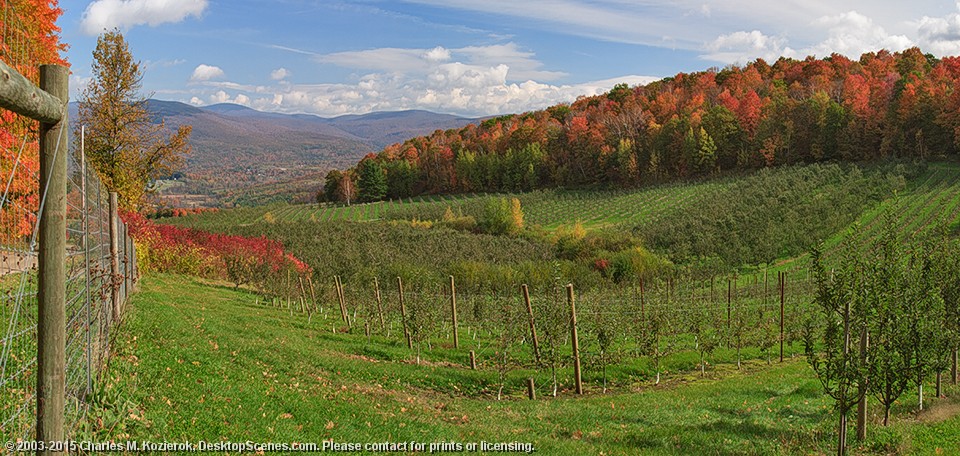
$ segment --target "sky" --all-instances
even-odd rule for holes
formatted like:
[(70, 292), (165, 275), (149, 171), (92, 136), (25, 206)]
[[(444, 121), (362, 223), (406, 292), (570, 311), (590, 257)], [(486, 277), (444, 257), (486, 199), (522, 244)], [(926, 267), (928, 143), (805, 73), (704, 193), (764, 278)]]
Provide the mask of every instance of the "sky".
[(898, 51), (914, 46), (938, 56), (960, 55), (960, 1), (794, 0), (764, 1), (728, 0), (632, 0), (354, 0), (62, 0), (61, 39), (70, 46), (67, 57), (72, 66), (72, 100), (91, 78), (90, 64), (98, 33), (115, 28), (123, 32), (136, 59), (144, 63), (143, 92), (149, 96), (201, 106), (226, 102), (240, 104), (264, 111), (317, 114), (324, 117), (415, 109), (473, 117), (516, 113), (574, 101), (579, 96), (603, 93), (619, 83), (641, 84), (674, 74), (747, 63), (761, 57), (771, 63), (781, 56), (800, 58), (838, 53), (857, 59), (861, 53), (883, 49)]

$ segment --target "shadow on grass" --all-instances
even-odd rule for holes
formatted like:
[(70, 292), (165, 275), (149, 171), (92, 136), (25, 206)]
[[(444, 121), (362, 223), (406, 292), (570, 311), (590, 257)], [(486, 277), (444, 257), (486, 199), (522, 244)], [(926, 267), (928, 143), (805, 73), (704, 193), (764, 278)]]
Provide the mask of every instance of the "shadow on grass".
[[(749, 421), (729, 419), (720, 419), (708, 423), (673, 426), (659, 428), (655, 427), (642, 433), (632, 433), (623, 440), (624, 448), (640, 454), (654, 453), (660, 454), (746, 455), (763, 454), (779, 454), (780, 443), (804, 441), (806, 436), (802, 432), (779, 429)], [(769, 444), (759, 446), (757, 442)]]

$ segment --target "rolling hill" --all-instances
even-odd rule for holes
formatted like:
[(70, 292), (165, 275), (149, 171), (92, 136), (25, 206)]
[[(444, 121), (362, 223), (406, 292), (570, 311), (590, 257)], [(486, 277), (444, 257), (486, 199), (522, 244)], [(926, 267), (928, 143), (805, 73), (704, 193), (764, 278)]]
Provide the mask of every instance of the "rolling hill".
[[(440, 129), (458, 128), (476, 120), (424, 111), (386, 112), (325, 118), (307, 114), (285, 114), (265, 112), (234, 104), (220, 104), (203, 107), (195, 107), (184, 103), (151, 99), (147, 104), (155, 122), (162, 120), (169, 126), (193, 125), (191, 144), (194, 152), (187, 158), (184, 172), (187, 177), (184, 182), (166, 186), (164, 193), (180, 200), (180, 204), (214, 205), (229, 199), (235, 190), (251, 186), (296, 180), (307, 175), (315, 176), (333, 167), (347, 167), (364, 155), (390, 144)], [(76, 119), (76, 103), (71, 103), (71, 118)]]

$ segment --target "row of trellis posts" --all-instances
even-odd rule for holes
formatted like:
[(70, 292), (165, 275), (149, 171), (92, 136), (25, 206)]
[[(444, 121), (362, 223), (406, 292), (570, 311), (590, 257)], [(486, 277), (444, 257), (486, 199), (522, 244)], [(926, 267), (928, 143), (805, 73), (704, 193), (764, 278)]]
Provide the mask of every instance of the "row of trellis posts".
[[(68, 92), (69, 68), (58, 65), (40, 65), (39, 88), (5, 62), (0, 60), (0, 107), (39, 122), (39, 209), (35, 212), (17, 206), (5, 190), (0, 199), (0, 211), (7, 208), (6, 216), (18, 217), (33, 216), (36, 222), (28, 247), (0, 245), (0, 253), (36, 261), (36, 291), (24, 290), (32, 266), (22, 266), (15, 271), (0, 271), (0, 275), (14, 272), (21, 273), (20, 285), (10, 301), (15, 303), (4, 339), (4, 368), (13, 343), (30, 356), (33, 343), (36, 351), (36, 390), (31, 392), (29, 364), (12, 374), (5, 372), (1, 380), (6, 388), (23, 388), (19, 404), (4, 404), (0, 433), (8, 440), (21, 439), (42, 442), (64, 442), (67, 436), (67, 396), (85, 397), (91, 390), (93, 377), (107, 359), (109, 329), (120, 319), (127, 296), (133, 291), (138, 275), (135, 246), (124, 224), (117, 215), (117, 194), (105, 192), (95, 174), (88, 169), (81, 151), (79, 159), (69, 153)], [(35, 326), (23, 329), (19, 325), (34, 324), (20, 314), (35, 295), (37, 305)], [(22, 145), (10, 176), (3, 176), (9, 189), (23, 151)], [(36, 329), (36, 341), (14, 340)], [(67, 452), (48, 447), (37, 454), (57, 454)], [(69, 177), (68, 163), (71, 159), (73, 177), (79, 175), (79, 184)], [(35, 400), (35, 421), (29, 417)], [(75, 378), (82, 378), (77, 385), (68, 384)], [(28, 435), (35, 426), (35, 438)], [(98, 315), (91, 315), (94, 305)]]
[[(576, 394), (583, 394), (583, 388), (577, 320), (576, 300), (573, 285), (568, 283), (565, 287), (567, 305), (569, 306), (569, 326), (575, 388)], [(779, 298), (779, 337), (779, 361), (784, 362), (785, 324), (785, 304), (788, 272), (777, 272), (778, 282), (776, 292)], [(540, 354), (540, 343), (537, 333), (535, 317), (528, 286), (524, 283), (520, 288), (534, 356), (539, 362)], [(445, 291), (449, 299), (449, 312), (453, 349), (460, 349), (458, 323), (457, 298), (455, 278), (451, 275), (449, 279), (449, 286)], [(350, 316), (343, 283), (339, 276), (334, 276), (334, 284), (337, 304), (341, 319), (346, 326), (348, 331), (352, 330), (354, 317)], [(407, 326), (407, 312), (403, 281), (397, 276), (396, 281), (399, 309), (405, 342), (409, 350), (414, 348), (410, 332)], [(307, 302), (307, 289), (302, 278), (299, 283), (300, 295), (298, 306), (300, 311), (309, 314), (317, 307), (317, 299), (312, 279), (308, 277), (307, 282), (314, 309)], [(727, 278), (726, 307), (727, 326), (731, 323), (732, 303), (736, 285), (736, 278)], [(377, 317), (382, 327), (386, 327), (384, 312), (378, 279), (374, 278), (374, 286)], [(645, 295), (644, 280), (639, 280), (639, 300), (641, 317), (645, 311)], [(526, 383), (528, 398), (535, 399), (534, 378), (528, 378)], [(470, 349), (468, 362), (472, 370), (477, 368), (476, 353)], [(370, 323), (365, 323), (364, 327), (365, 335), (370, 337)], [(287, 306), (292, 314), (294, 307), (287, 296)], [(282, 306), (282, 302), (274, 300), (273, 305)], [(711, 279), (711, 296), (715, 279)], [(766, 289), (766, 274), (764, 274), (764, 289)]]

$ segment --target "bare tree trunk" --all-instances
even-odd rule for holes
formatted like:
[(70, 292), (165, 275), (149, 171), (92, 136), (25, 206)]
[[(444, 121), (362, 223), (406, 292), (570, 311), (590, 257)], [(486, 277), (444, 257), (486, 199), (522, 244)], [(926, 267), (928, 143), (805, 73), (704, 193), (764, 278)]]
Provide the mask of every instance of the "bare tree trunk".
[[(868, 386), (869, 379), (865, 379), (865, 381), (860, 392), (861, 397), (858, 402), (857, 412), (856, 433), (856, 437), (858, 441), (862, 441), (866, 439), (866, 426), (867, 404), (867, 395), (866, 390)], [(867, 360), (867, 350), (869, 346), (869, 334), (864, 326), (861, 332), (860, 349), (860, 356), (861, 362), (865, 364)]]
[(847, 420), (846, 413), (841, 413), (840, 420), (838, 432), (838, 448), (837, 452), (838, 456), (844, 456), (846, 447), (846, 428)]

